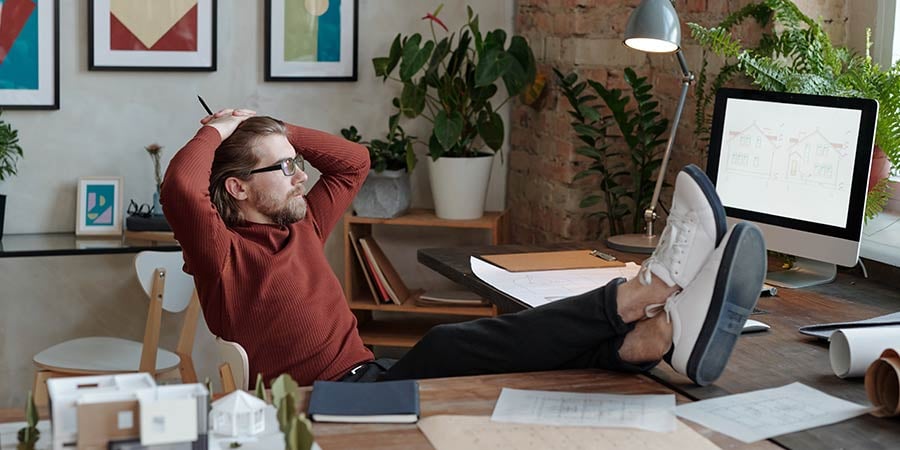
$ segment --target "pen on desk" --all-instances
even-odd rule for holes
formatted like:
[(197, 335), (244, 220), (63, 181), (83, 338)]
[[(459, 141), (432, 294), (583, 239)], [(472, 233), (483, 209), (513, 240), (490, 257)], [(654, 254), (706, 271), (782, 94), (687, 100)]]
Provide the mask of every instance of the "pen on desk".
[(213, 115), (213, 112), (202, 98), (202, 97), (198, 95), (197, 97), (203, 107), (207, 112), (209, 115)]
[(602, 259), (606, 261), (615, 261), (618, 259), (614, 256), (597, 250), (592, 250), (590, 253), (591, 255)]

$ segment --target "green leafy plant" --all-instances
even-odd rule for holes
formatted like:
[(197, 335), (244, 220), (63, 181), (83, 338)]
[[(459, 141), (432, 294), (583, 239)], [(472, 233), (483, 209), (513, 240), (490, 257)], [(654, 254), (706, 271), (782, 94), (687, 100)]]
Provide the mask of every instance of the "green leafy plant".
[[(660, 118), (659, 105), (651, 95), (652, 86), (645, 77), (639, 77), (630, 67), (624, 70), (624, 79), (631, 88), (631, 97), (627, 97), (620, 89), (608, 89), (595, 80), (580, 81), (575, 73), (564, 75), (558, 70), (554, 69), (562, 91), (572, 108), (569, 112), (573, 119), (571, 124), (579, 140), (584, 144), (576, 149), (577, 153), (593, 160), (587, 168), (577, 173), (573, 181), (588, 177), (597, 177), (600, 194), (588, 194), (580, 203), (581, 208), (593, 207), (604, 200), (607, 209), (590, 214), (608, 219), (611, 235), (629, 232), (639, 232), (644, 223), (642, 212), (649, 206), (655, 185), (653, 175), (662, 163), (661, 146), (666, 142), (661, 137), (668, 127), (668, 119)], [(607, 129), (612, 123), (617, 126), (627, 147), (627, 151), (618, 150), (607, 136)], [(629, 103), (633, 97), (636, 106), (629, 108)], [(611, 113), (605, 116), (604, 104)], [(631, 216), (631, 223), (626, 226), (627, 217)], [(585, 92), (589, 86), (593, 91)]]
[(0, 119), (0, 181), (3, 181), (17, 173), (17, 163), (19, 159), (23, 157), (23, 150), (19, 144), (18, 133), (10, 124)]
[(384, 140), (376, 139), (364, 142), (356, 127), (352, 126), (341, 130), (342, 136), (349, 141), (356, 142), (366, 146), (369, 151), (372, 171), (379, 172), (386, 170), (405, 170), (410, 173), (418, 162), (413, 147), (416, 136), (407, 135), (399, 123), (399, 113), (389, 117), (389, 129)]
[[(746, 75), (760, 89), (774, 91), (878, 99), (879, 107), (875, 143), (886, 155), (896, 171), (900, 168), (900, 62), (885, 70), (873, 61), (869, 53), (871, 43), (867, 35), (866, 55), (858, 55), (844, 47), (834, 46), (821, 25), (801, 12), (791, 0), (764, 0), (746, 6), (730, 15), (715, 27), (707, 28), (695, 23), (688, 24), (694, 37), (703, 48), (703, 60), (697, 86), (697, 132), (704, 138), (708, 133), (711, 120), (709, 106), (717, 90), (739, 74)], [(764, 31), (756, 47), (746, 47), (732, 35), (733, 28), (752, 18)], [(890, 194), (888, 183), (879, 183), (870, 191), (867, 199), (866, 218), (874, 217), (882, 208)], [(724, 58), (725, 65), (710, 82), (707, 72), (710, 53)]]
[[(373, 58), (375, 73), (385, 81), (389, 78), (403, 84), (401, 95), (393, 100), (403, 115), (409, 118), (423, 117), (432, 124), (432, 131), (426, 143), (431, 157), (472, 157), (485, 154), (485, 146), (494, 151), (501, 149), (504, 138), (504, 122), (498, 111), (509, 99), (523, 92), (535, 82), (536, 69), (533, 53), (526, 40), (520, 36), (513, 36), (507, 46), (507, 33), (499, 28), (483, 35), (479, 27), (479, 19), (468, 6), (467, 21), (457, 32), (439, 39), (435, 31), (435, 24), (450, 32), (438, 17), (443, 5), (434, 12), (422, 18), (430, 23), (431, 39), (424, 39), (418, 32), (408, 36), (398, 34), (393, 41), (388, 56)], [(498, 104), (492, 101), (498, 92), (498, 79), (504, 86), (508, 96)]]
[(18, 431), (17, 436), (18, 441), (17, 450), (33, 450), (35, 445), (40, 437), (40, 432), (37, 428), (37, 424), (39, 419), (37, 409), (34, 403), (32, 391), (28, 391), (25, 413), (26, 422), (26, 426)]

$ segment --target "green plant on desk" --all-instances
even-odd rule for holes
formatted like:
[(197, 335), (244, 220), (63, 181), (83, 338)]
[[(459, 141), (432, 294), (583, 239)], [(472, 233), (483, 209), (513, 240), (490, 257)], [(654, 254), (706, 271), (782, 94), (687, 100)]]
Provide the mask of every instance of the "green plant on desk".
[[(803, 14), (791, 0), (764, 0), (747, 5), (727, 17), (715, 27), (707, 28), (695, 23), (689, 23), (692, 35), (703, 48), (703, 60), (696, 85), (696, 133), (707, 139), (711, 120), (709, 106), (718, 89), (740, 74), (746, 75), (755, 85), (764, 90), (773, 91), (876, 99), (880, 104), (874, 145), (883, 152), (896, 170), (900, 165), (900, 62), (885, 70), (875, 63), (869, 54), (871, 44), (868, 31), (866, 55), (857, 55), (845, 47), (835, 46), (818, 22)], [(883, 179), (870, 189), (867, 199), (865, 215), (869, 220), (882, 210), (890, 195), (887, 179)], [(746, 47), (732, 35), (732, 29), (751, 18), (764, 30), (757, 47)], [(711, 81), (707, 72), (710, 52), (724, 58), (724, 65)]]
[(34, 403), (32, 391), (28, 391), (27, 404), (26, 402), (25, 417), (27, 426), (19, 430), (17, 435), (18, 441), (17, 450), (33, 450), (35, 445), (40, 437), (40, 431), (37, 429), (38, 417), (37, 409)]

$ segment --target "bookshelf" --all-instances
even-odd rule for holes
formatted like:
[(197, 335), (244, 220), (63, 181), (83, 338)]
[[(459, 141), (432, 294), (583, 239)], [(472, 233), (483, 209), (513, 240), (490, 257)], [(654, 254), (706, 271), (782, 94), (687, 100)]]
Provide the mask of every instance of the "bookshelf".
[[(464, 316), (470, 318), (497, 316), (496, 306), (420, 306), (415, 304), (414, 297), (409, 298), (401, 304), (376, 303), (367, 285), (363, 271), (354, 252), (350, 238), (351, 231), (356, 238), (371, 236), (374, 226), (397, 226), (438, 227), (482, 230), (489, 234), (490, 245), (505, 244), (508, 232), (505, 212), (485, 212), (483, 217), (473, 220), (447, 220), (436, 217), (433, 210), (423, 209), (411, 209), (405, 215), (390, 219), (360, 217), (348, 213), (344, 218), (344, 291), (350, 306), (357, 318), (361, 337), (366, 345), (412, 347), (431, 326), (448, 321), (440, 315)], [(391, 318), (375, 317), (374, 312), (391, 312)]]

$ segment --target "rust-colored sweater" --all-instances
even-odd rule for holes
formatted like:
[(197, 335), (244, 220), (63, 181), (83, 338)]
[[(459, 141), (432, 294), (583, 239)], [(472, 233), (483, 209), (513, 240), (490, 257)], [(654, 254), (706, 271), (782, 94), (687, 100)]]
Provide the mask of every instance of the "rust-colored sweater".
[(214, 153), (222, 140), (216, 128), (205, 126), (174, 156), (167, 170), (161, 193), (165, 214), (183, 250), (186, 272), (194, 276), (206, 322), (215, 335), (243, 345), (249, 357), (251, 381), (260, 372), (268, 382), (282, 373), (288, 373), (301, 385), (311, 384), (315, 380), (336, 380), (360, 363), (374, 359), (358, 335), (356, 320), (344, 298), (341, 285), (328, 264), (324, 252), (325, 240), (356, 194), (369, 170), (369, 156), (364, 147), (320, 131), (287, 125), (289, 143), (321, 173), (321, 178), (307, 193), (308, 211), (304, 219), (289, 226), (250, 223), (227, 228), (211, 201), (209, 182)]

